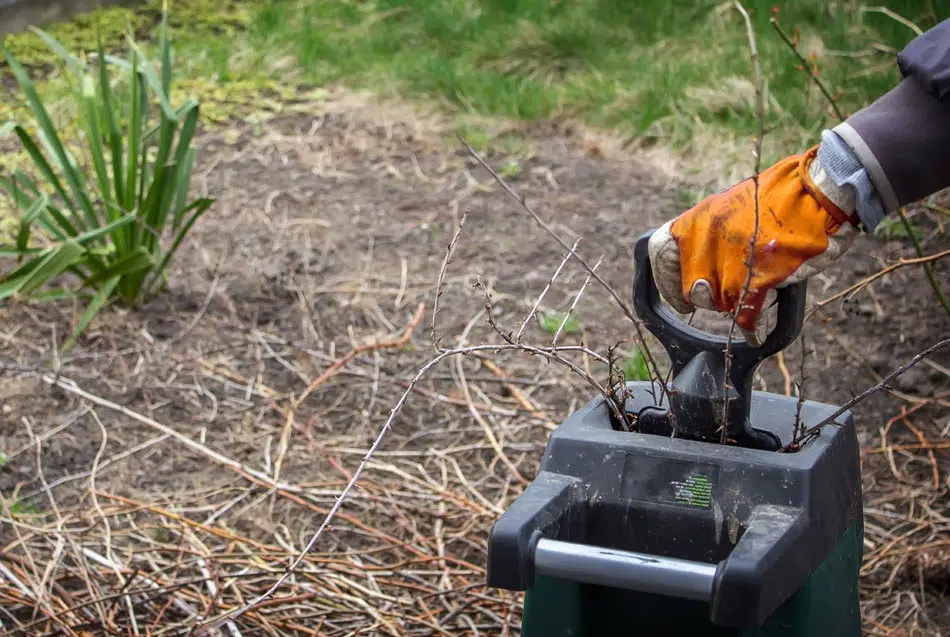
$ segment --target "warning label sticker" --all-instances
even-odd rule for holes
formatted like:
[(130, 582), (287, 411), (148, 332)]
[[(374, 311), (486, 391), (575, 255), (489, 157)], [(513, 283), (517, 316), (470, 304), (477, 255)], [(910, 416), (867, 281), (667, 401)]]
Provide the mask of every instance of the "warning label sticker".
[(642, 456), (631, 454), (625, 460), (621, 488), (621, 496), (632, 500), (651, 501), (656, 503), (702, 509), (712, 509), (719, 468), (711, 463), (699, 463), (669, 458)]
[(670, 491), (666, 498), (661, 496), (660, 501), (668, 500), (672, 503), (695, 507), (707, 508), (711, 506), (712, 492), (712, 484), (708, 477), (700, 474), (687, 476), (684, 480), (674, 480), (669, 483)]

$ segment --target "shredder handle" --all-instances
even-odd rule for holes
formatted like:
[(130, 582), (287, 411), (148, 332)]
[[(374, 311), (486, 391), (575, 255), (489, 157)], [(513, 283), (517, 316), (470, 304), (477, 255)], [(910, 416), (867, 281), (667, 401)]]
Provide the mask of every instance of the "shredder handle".
[(658, 594), (707, 602), (711, 600), (717, 565), (628, 551), (615, 550), (575, 543), (543, 538), (538, 541), (534, 554), (534, 568), (536, 574), (565, 579), (577, 582)]
[(656, 230), (649, 230), (639, 237), (635, 246), (635, 261), (636, 269), (633, 288), (633, 299), (636, 312), (647, 328), (662, 344), (669, 354), (675, 375), (700, 352), (710, 351), (722, 357), (728, 342), (732, 360), (731, 374), (735, 386), (742, 387), (759, 364), (791, 344), (798, 336), (804, 324), (807, 283), (803, 281), (777, 288), (777, 323), (760, 347), (754, 347), (738, 336), (730, 343), (727, 337), (708, 333), (679, 319), (663, 302), (653, 277), (652, 264), (649, 257), (649, 240)]
[(486, 582), (490, 587), (518, 591), (530, 590), (538, 575), (585, 584), (708, 602), (711, 621), (719, 625), (738, 627), (758, 627), (796, 590), (804, 584), (809, 572), (818, 567), (823, 556), (809, 551), (809, 527), (807, 511), (800, 507), (763, 504), (753, 506), (742, 533), (726, 556), (715, 564), (597, 546), (590, 534), (590, 485), (577, 477), (541, 470), (535, 479), (494, 524), (488, 546)]

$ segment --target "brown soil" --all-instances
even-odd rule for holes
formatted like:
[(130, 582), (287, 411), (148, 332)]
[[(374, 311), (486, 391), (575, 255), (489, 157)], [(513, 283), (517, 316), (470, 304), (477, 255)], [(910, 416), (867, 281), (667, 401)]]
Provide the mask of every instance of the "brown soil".
[[(80, 310), (61, 303), (0, 308), (2, 364), (0, 447), (10, 458), (0, 474), (0, 491), (9, 507), (2, 512), (0, 618), (9, 634), (56, 634), (68, 625), (80, 634), (143, 634), (158, 627), (180, 635), (200, 620), (240, 606), (264, 591), (306, 545), (418, 368), (434, 355), (430, 335), (435, 282), (460, 214), (470, 211), (440, 299), (439, 332), (446, 346), (496, 342), (475, 277), (491, 290), (494, 312), (505, 330), (516, 331), (565, 253), (464, 151), (439, 119), (343, 96), (255, 129), (209, 133), (203, 138), (195, 188), (219, 199), (179, 253), (168, 290), (138, 310), (110, 309), (100, 316), (73, 352), (60, 360), (52, 354)], [(577, 375), (524, 353), (447, 359), (420, 382), (338, 517), (273, 603), (233, 620), (243, 634), (462, 634), (518, 634), (520, 597), (481, 588), (488, 528), (523, 487), (509, 466), (529, 480), (534, 475), (550, 427), (595, 394)], [(853, 409), (864, 453), (866, 528), (863, 612), (867, 634), (937, 635), (950, 629), (950, 525), (947, 521), (950, 352), (943, 350)], [(509, 181), (568, 242), (582, 236), (579, 251), (624, 298), (630, 297), (634, 239), (679, 212), (684, 179), (658, 171), (651, 161), (564, 127), (515, 130), (523, 139), (516, 155), (486, 153), (496, 169), (517, 157), (523, 170)], [(806, 325), (806, 397), (839, 405), (950, 332), (922, 269), (908, 266), (876, 281), (848, 303), (830, 303)], [(564, 336), (564, 344), (584, 342), (597, 353), (634, 336), (629, 322), (597, 283), (588, 287), (577, 309), (584, 332)], [(823, 299), (913, 251), (906, 243), (864, 238), (842, 264), (810, 285), (811, 301)], [(407, 346), (359, 354), (312, 392), (286, 429), (288, 409), (312, 381), (357, 345), (400, 337), (421, 303), (426, 309)], [(546, 297), (541, 310), (567, 309), (587, 274), (571, 261)], [(763, 364), (758, 387), (785, 394), (787, 382), (775, 358)], [(791, 382), (799, 381), (802, 347), (796, 343), (783, 354)], [(551, 338), (533, 322), (525, 341), (543, 345)], [(604, 381), (606, 369), (587, 358), (572, 358)], [(949, 281), (950, 259), (934, 266), (937, 280)], [(273, 477), (280, 463), (277, 494), (252, 471)], [(947, 249), (946, 235), (936, 234), (925, 250)], [(485, 431), (490, 430), (505, 454), (499, 456)], [(923, 213), (916, 219), (928, 230), (935, 226)]]

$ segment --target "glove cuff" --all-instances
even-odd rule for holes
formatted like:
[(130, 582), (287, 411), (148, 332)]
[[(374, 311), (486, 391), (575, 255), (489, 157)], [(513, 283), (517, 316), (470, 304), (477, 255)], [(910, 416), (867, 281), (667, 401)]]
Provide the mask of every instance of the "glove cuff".
[[(817, 169), (820, 181), (826, 184), (831, 184), (831, 190), (838, 190), (830, 179), (822, 178), (826, 175), (818, 163), (814, 163), (817, 156), (819, 145), (816, 144), (802, 155), (799, 167), (799, 176), (806, 190), (840, 227), (847, 223), (856, 227), (859, 223), (859, 218), (853, 206), (848, 206), (850, 212), (846, 211), (828, 196), (816, 183), (811, 170), (813, 164)], [(837, 192), (838, 195), (846, 195), (846, 192)]]

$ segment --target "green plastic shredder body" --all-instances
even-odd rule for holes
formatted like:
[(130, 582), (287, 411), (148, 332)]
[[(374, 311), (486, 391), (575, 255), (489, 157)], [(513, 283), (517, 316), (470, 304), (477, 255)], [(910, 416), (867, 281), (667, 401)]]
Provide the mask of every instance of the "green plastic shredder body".
[[(859, 637), (861, 633), (858, 580), (864, 542), (858, 445), (849, 412), (836, 420), (846, 426), (826, 428), (797, 453), (780, 453), (612, 430), (604, 399), (596, 398), (569, 417), (551, 435), (536, 479), (495, 524), (489, 543), (488, 586), (525, 591), (522, 630), (523, 637), (655, 637), (683, 635), (761, 637), (772, 636)], [(538, 572), (533, 561), (541, 540), (619, 552), (649, 561), (651, 556), (687, 560), (706, 568), (706, 576), (715, 569), (707, 600), (656, 592), (648, 578), (634, 586), (606, 586), (597, 579), (609, 569), (577, 577)], [(750, 421), (788, 443), (798, 399), (753, 391)], [(653, 401), (646, 383), (629, 383), (628, 412), (635, 413)], [(817, 423), (836, 408), (806, 400), (800, 414), (805, 425)], [(693, 485), (684, 497), (683, 484)]]
[(859, 524), (852, 523), (832, 553), (808, 579), (804, 586), (795, 593), (759, 628), (741, 629), (718, 626), (710, 622), (708, 603), (659, 595), (579, 583), (540, 575), (525, 593), (521, 637), (657, 637), (661, 636), (746, 637), (812, 637), (823, 636), (858, 637), (862, 634), (857, 576), (862, 558), (863, 533)]

